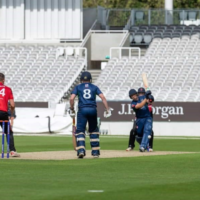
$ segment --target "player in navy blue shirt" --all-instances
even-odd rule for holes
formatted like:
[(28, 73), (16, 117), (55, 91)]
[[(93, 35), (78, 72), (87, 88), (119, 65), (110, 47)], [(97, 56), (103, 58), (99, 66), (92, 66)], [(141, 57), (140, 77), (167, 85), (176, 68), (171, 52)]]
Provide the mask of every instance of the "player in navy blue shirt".
[(83, 158), (85, 155), (85, 132), (87, 121), (89, 125), (90, 141), (92, 149), (92, 154), (95, 158), (99, 157), (100, 154), (99, 131), (97, 124), (97, 114), (96, 95), (97, 95), (101, 98), (106, 109), (104, 113), (104, 117), (110, 117), (111, 115), (111, 109), (109, 109), (106, 99), (98, 87), (91, 83), (92, 82), (92, 78), (90, 73), (88, 72), (83, 72), (81, 76), (81, 84), (77, 85), (74, 89), (71, 94), (70, 101), (70, 116), (75, 118), (74, 103), (75, 97), (78, 96), (78, 106), (77, 121), (76, 134), (77, 150), (77, 154), (79, 158)]
[(143, 152), (147, 149), (147, 146), (149, 142), (149, 140), (148, 136), (151, 135), (152, 129), (152, 117), (150, 112), (149, 111), (148, 105), (147, 101), (149, 97), (150, 94), (151, 96), (151, 91), (147, 91), (145, 95), (143, 96), (137, 96), (137, 92), (133, 89), (129, 91), (129, 95), (132, 100), (133, 100), (131, 104), (132, 107), (135, 112), (136, 116), (136, 129), (138, 137), (138, 138), (142, 138), (140, 142), (138, 139), (138, 141), (140, 144), (140, 151)]
[[(135, 138), (137, 133), (136, 132), (136, 116), (133, 122), (133, 127), (130, 132), (128, 147), (126, 150), (127, 151), (132, 151), (134, 149), (135, 145)], [(145, 94), (145, 89), (142, 87), (141, 86), (138, 90), (138, 92), (135, 91), (134, 94), (136, 94), (139, 96), (144, 96)], [(131, 93), (132, 94), (133, 96), (133, 93)]]

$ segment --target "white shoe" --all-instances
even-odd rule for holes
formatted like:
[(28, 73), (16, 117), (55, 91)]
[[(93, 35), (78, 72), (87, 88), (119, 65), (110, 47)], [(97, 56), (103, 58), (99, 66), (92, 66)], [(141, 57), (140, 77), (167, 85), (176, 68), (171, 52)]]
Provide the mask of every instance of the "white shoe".
[(145, 152), (145, 149), (142, 147), (140, 147), (139, 151), (141, 152)]
[(84, 156), (84, 152), (80, 152), (78, 156), (78, 158), (82, 159), (85, 155)]
[(11, 158), (12, 157), (20, 157), (20, 154), (16, 153), (18, 152), (12, 151), (10, 153)]
[(129, 147), (125, 150), (128, 151), (132, 151), (134, 149), (130, 147)]
[(153, 152), (153, 149), (151, 148), (149, 148), (149, 152)]
[(99, 158), (99, 155), (93, 155), (93, 158)]

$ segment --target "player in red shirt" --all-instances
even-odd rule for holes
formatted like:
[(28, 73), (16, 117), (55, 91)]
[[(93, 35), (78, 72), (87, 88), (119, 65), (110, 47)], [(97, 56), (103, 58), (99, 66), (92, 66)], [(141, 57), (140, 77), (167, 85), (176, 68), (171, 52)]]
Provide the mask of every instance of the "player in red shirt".
[[(153, 95), (150, 95), (148, 101), (147, 100), (148, 104), (148, 107), (152, 117), (153, 119), (153, 117), (152, 103), (154, 102), (154, 98)], [(152, 131), (151, 137), (149, 141), (149, 151), (153, 151), (153, 147), (154, 133), (153, 128)]]
[[(11, 108), (11, 114), (13, 114), (15, 106), (14, 98), (12, 92), (11, 88), (8, 87), (4, 85), (5, 79), (5, 75), (2, 73), (0, 73), (0, 120), (9, 120), (8, 115), (8, 101), (10, 102)], [(19, 157), (19, 155), (16, 151), (14, 143), (14, 138), (12, 129), (10, 126), (10, 143), (9, 147), (10, 149), (10, 153), (12, 157)], [(5, 123), (5, 132), (7, 135), (7, 123)], [(0, 122), (0, 126), (2, 127), (2, 122)]]

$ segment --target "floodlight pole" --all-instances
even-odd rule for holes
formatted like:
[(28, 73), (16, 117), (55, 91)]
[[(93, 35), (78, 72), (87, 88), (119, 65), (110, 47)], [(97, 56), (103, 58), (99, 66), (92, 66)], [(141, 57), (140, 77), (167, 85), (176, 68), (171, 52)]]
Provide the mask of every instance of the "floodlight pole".
[(169, 25), (169, 24), (173, 24), (173, 0), (165, 0), (165, 23)]

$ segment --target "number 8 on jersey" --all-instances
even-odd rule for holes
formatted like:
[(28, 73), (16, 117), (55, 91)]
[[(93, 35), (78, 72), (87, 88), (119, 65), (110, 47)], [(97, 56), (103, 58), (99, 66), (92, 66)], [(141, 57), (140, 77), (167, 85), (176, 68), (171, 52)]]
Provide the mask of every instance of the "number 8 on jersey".
[(83, 92), (83, 97), (86, 99), (90, 99), (91, 97), (91, 90), (89, 89), (84, 89)]

